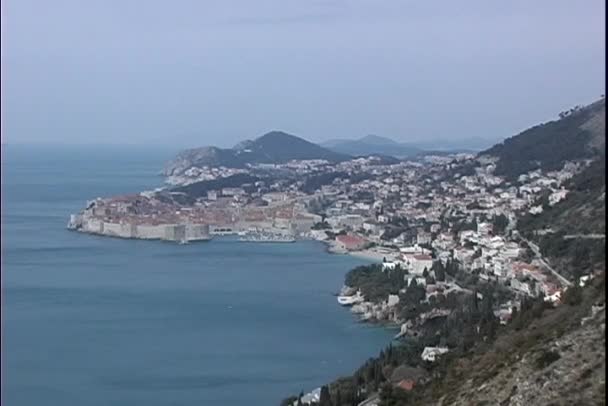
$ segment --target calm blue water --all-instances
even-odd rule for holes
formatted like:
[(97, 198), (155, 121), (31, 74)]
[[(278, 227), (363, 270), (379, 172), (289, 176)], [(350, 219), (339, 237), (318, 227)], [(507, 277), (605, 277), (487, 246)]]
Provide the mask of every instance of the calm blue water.
[(325, 254), (318, 243), (256, 244), (222, 240), (182, 246), (169, 243), (122, 240), (78, 234), (64, 230), (69, 213), (78, 211), (89, 198), (142, 190), (159, 185), (158, 170), (175, 151), (156, 149), (71, 147), (33, 148), (10, 146), (3, 151), (2, 176), (2, 274), (3, 294), (2, 403), (10, 406), (67, 405), (275, 405), (287, 395), (312, 389), (342, 374), (348, 374), (390, 341), (390, 331), (355, 323), (348, 311), (339, 307), (331, 293), (341, 286), (345, 272), (362, 261), (348, 257)]

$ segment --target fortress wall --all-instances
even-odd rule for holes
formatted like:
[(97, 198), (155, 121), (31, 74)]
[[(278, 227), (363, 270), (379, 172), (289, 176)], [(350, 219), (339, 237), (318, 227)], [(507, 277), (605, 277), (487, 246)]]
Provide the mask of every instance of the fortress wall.
[(123, 225), (119, 223), (114, 223), (104, 222), (103, 225), (103, 229), (102, 233), (107, 235), (121, 237), (128, 237), (131, 235), (126, 234), (123, 230)]
[(88, 232), (97, 233), (103, 233), (104, 229), (103, 225), (104, 225), (102, 221), (95, 219), (87, 219), (82, 222), (83, 230)]
[(205, 224), (187, 224), (185, 228), (185, 236), (187, 240), (191, 240), (208, 239), (210, 234), (209, 233), (209, 226)]
[(165, 225), (165, 232), (164, 239), (172, 241), (179, 241), (186, 238), (186, 225), (175, 224), (173, 225)]
[(165, 235), (165, 225), (137, 225), (136, 230), (136, 237), (144, 239), (163, 239)]
[(135, 224), (121, 224), (120, 236), (131, 238), (132, 238), (136, 237), (137, 233), (137, 225)]
[(101, 220), (93, 218), (79, 217), (75, 215), (70, 218), (70, 224), (75, 224), (80, 220), (82, 225), (80, 231), (87, 233), (99, 234), (124, 238), (153, 239), (157, 239), (173, 241), (190, 240), (205, 240), (210, 238), (210, 227), (206, 224), (182, 224), (142, 225), (126, 223), (122, 223), (104, 222)]

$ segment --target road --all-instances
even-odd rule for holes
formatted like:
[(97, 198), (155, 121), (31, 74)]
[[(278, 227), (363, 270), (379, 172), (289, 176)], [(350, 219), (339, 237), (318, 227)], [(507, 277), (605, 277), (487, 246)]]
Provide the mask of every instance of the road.
[(572, 283), (560, 274), (553, 268), (547, 262), (543, 257), (538, 246), (534, 243), (526, 239), (517, 232), (515, 230), (514, 234), (516, 234), (521, 240), (526, 242), (531, 249), (535, 255), (537, 260), (545, 267), (555, 275), (563, 284), (571, 287)]
[(379, 404), (380, 399), (378, 394), (375, 394), (373, 395), (364, 401), (358, 404), (358, 406), (375, 406)]
[(566, 235), (562, 238), (567, 239), (605, 239), (606, 236), (603, 234), (573, 234), (571, 235)]

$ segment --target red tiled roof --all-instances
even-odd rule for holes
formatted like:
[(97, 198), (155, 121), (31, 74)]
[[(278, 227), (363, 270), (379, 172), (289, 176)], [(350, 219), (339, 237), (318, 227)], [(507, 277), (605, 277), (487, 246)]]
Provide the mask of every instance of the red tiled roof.
[(346, 245), (357, 245), (362, 244), (366, 242), (366, 240), (360, 237), (352, 235), (340, 235), (336, 237), (336, 240)]
[(426, 260), (432, 260), (432, 257), (428, 255), (418, 254), (417, 255), (413, 255), (413, 257), (417, 260), (421, 260), (419, 261)]
[(415, 384), (415, 383), (413, 380), (409, 379), (403, 379), (405, 380), (401, 380), (397, 385), (397, 386), (406, 391), (410, 391), (414, 388)]

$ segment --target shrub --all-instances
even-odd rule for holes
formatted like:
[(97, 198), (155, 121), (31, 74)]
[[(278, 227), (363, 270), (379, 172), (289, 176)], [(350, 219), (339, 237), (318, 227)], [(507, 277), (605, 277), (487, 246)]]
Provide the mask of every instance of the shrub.
[(543, 369), (554, 362), (560, 359), (561, 358), (560, 354), (556, 351), (552, 350), (543, 350), (542, 353), (537, 359), (535, 364), (536, 364), (537, 369)]

